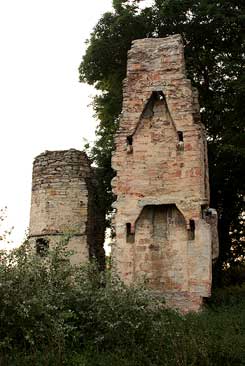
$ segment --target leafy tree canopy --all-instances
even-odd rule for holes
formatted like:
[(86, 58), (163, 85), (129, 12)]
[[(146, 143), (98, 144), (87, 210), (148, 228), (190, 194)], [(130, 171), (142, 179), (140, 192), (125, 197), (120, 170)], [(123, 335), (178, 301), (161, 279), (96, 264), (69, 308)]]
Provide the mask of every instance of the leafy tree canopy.
[(100, 123), (97, 129), (97, 140), (91, 152), (93, 158), (99, 167), (98, 174), (103, 192), (101, 204), (108, 213), (112, 199), (110, 183), (113, 174), (110, 161), (113, 148), (113, 137), (117, 129), (122, 103), (122, 82), (126, 75), (127, 52), (130, 48), (132, 40), (147, 37), (164, 37), (174, 34), (181, 34), (184, 41), (187, 73), (193, 84), (198, 87), (202, 119), (208, 131), (211, 196), (211, 205), (219, 210), (219, 230), (221, 251), (219, 267), (225, 262), (235, 263), (238, 257), (242, 258), (245, 254), (242, 213), (244, 209), (243, 205), (244, 189), (243, 171), (245, 152), (244, 144), (245, 82), (244, 64), (245, 60), (244, 26), (245, 20), (245, 3), (239, 0), (154, 0), (151, 7), (142, 8), (143, 1), (113, 0), (113, 12), (105, 13), (95, 27), (88, 42), (87, 50), (79, 68), (80, 80), (95, 86), (100, 93), (94, 99), (94, 109)]

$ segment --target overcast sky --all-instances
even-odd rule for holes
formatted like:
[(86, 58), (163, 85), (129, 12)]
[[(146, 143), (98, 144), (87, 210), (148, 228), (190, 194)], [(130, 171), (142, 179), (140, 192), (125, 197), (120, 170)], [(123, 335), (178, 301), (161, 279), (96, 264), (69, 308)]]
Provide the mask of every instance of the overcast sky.
[[(28, 225), (30, 208), (32, 163), (35, 156), (46, 150), (65, 149), (73, 148), (82, 149), (85, 139), (93, 142), (96, 123), (93, 117), (93, 111), (89, 105), (94, 92), (93, 88), (78, 82), (78, 68), (86, 48), (85, 41), (89, 36), (94, 26), (103, 13), (112, 9), (110, 0), (0, 0), (0, 155), (0, 208), (8, 206), (8, 219), (4, 224), (15, 227), (11, 237), (15, 246), (21, 243)], [(152, 1), (146, 0), (142, 4), (148, 5)], [(3, 228), (0, 227), (0, 235)]]
[(104, 12), (111, 9), (111, 0), (0, 0), (0, 131), (0, 208), (8, 206), (8, 226), (15, 226), (12, 236), (15, 245), (22, 241), (25, 231), (28, 226), (31, 194), (31, 185), (32, 163), (34, 157), (45, 150), (65, 149), (74, 148), (81, 149), (83, 145), (83, 138), (93, 141), (96, 122), (92, 116), (92, 109), (88, 106), (91, 101), (90, 97), (93, 92), (92, 88), (78, 82), (78, 67), (85, 50), (85, 42), (97, 21)]

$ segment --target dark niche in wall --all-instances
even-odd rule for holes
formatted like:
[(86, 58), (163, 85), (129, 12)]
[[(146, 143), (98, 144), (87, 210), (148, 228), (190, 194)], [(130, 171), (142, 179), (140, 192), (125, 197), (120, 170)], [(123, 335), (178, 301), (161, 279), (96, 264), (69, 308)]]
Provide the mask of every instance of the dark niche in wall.
[(41, 256), (43, 256), (47, 255), (47, 254), (49, 247), (49, 241), (47, 239), (43, 238), (39, 238), (37, 239), (36, 240), (36, 253)]

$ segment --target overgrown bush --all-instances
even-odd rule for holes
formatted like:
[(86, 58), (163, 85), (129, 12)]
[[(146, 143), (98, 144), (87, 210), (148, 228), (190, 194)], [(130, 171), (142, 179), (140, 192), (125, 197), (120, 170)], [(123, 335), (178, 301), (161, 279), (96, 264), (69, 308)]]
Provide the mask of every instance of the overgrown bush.
[[(141, 285), (127, 287), (109, 272), (100, 274), (95, 264), (82, 267), (71, 266), (65, 244), (59, 245), (48, 253), (45, 258), (33, 255), (27, 244), (10, 253), (2, 252), (0, 264), (0, 366), (38, 365), (100, 366), (111, 365), (122, 366), (215, 365), (245, 365), (245, 302), (240, 293), (244, 293), (244, 289), (237, 290), (231, 295), (216, 292), (208, 307), (200, 314), (181, 315), (164, 307), (162, 299), (156, 299)], [(229, 297), (239, 299), (230, 301)]]
[(53, 251), (44, 259), (31, 253), (30, 249), (27, 244), (9, 253), (5, 252), (1, 252), (0, 270), (0, 349), (3, 354), (11, 353), (20, 350), (32, 353), (42, 349), (48, 348), (58, 352), (59, 359), (64, 348), (65, 338), (73, 331), (65, 319), (70, 316), (66, 304), (67, 298), (71, 290), (71, 276), (73, 272), (63, 245)]

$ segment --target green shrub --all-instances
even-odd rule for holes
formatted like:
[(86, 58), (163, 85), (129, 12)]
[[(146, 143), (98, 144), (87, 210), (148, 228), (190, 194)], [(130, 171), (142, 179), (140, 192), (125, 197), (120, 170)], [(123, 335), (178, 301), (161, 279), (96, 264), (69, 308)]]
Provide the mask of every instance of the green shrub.
[(205, 310), (198, 314), (181, 315), (164, 307), (163, 299), (155, 298), (141, 285), (127, 287), (117, 278), (109, 272), (102, 273), (98, 271), (95, 264), (79, 267), (71, 266), (65, 244), (58, 245), (44, 258), (33, 255), (27, 244), (10, 253), (2, 252), (0, 264), (0, 366), (50, 365), (55, 366), (103, 366), (107, 365), (126, 366), (223, 365), (245, 365), (245, 314), (244, 287), (229, 288), (215, 291)]
[(67, 320), (73, 315), (67, 305), (67, 300), (73, 292), (73, 287), (72, 278), (74, 270), (69, 261), (69, 253), (66, 252), (65, 244), (61, 244), (51, 251), (45, 259), (35, 255), (31, 251), (27, 243), (19, 248), (9, 253), (5, 252), (1, 252), (0, 270), (0, 352), (5, 353), (17, 352), (20, 350), (31, 354), (42, 350), (49, 349), (57, 355), (58, 359), (62, 359), (62, 354), (64, 350), (66, 339), (70, 337), (74, 330)]

